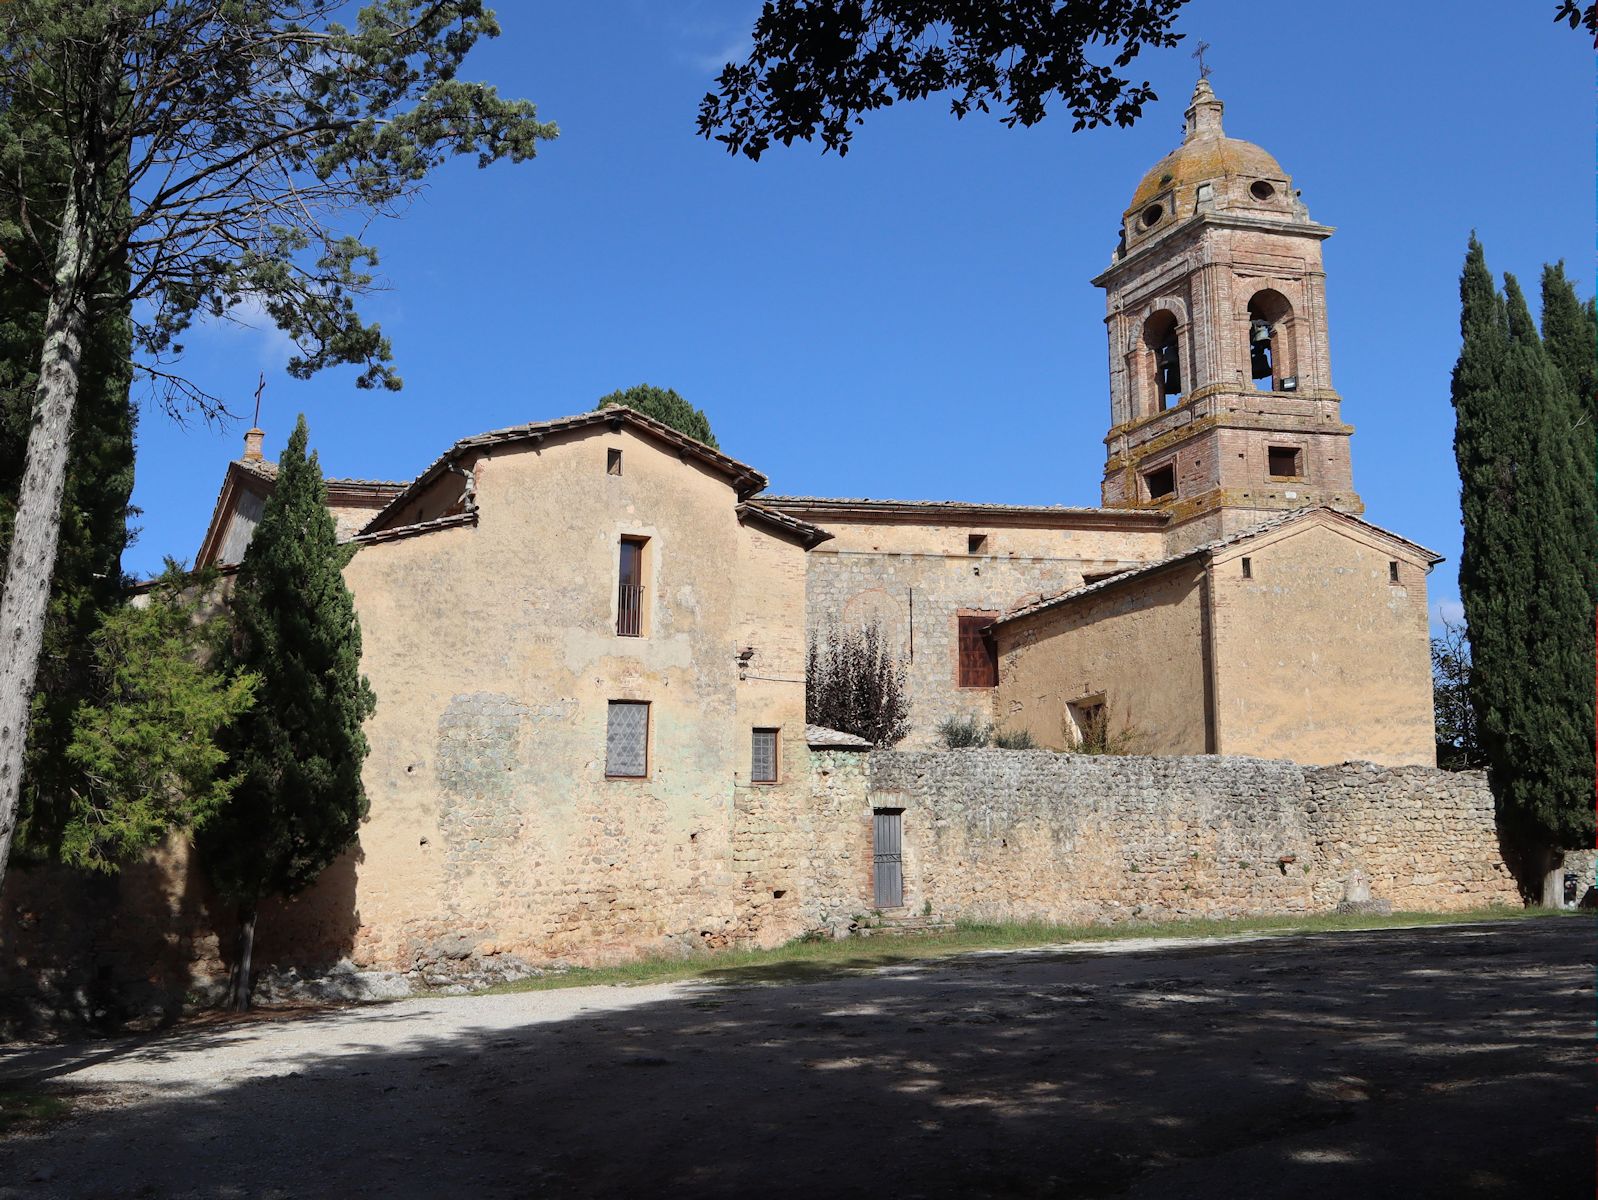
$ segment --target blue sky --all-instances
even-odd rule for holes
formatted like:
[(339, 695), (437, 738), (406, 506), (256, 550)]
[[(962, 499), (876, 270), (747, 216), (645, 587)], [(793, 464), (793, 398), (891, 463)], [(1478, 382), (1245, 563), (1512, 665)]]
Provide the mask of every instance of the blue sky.
[[(386, 288), (364, 306), (394, 340), (403, 392), (358, 392), (350, 370), (294, 382), (282, 370), (288, 347), (274, 331), (216, 327), (191, 336), (184, 370), (246, 417), (259, 372), (267, 379), (262, 421), (273, 457), (302, 410), (328, 475), (409, 479), (459, 436), (588, 409), (606, 391), (644, 381), (675, 388), (708, 412), (723, 448), (769, 475), (775, 493), (1096, 505), (1109, 409), (1102, 293), (1087, 281), (1108, 263), (1121, 214), (1141, 174), (1176, 143), (1197, 68), (1189, 52), (1203, 37), (1229, 134), (1263, 144), (1293, 177), (1314, 219), (1339, 228), (1325, 248), (1335, 385), (1353, 426), (1354, 477), (1371, 518), (1448, 556), (1431, 580), (1432, 608), (1455, 601), (1460, 536), (1448, 385), (1457, 346), (1457, 278), (1470, 229), (1479, 231), (1493, 270), (1516, 272), (1534, 293), (1542, 262), (1565, 258), (1584, 296), (1593, 288), (1593, 58), (1582, 37), (1552, 22), (1553, 0), (1272, 6), (1192, 0), (1178, 24), (1187, 42), (1133, 64), (1162, 96), (1136, 127), (1071, 134), (1065, 115), (1016, 131), (980, 114), (957, 123), (937, 99), (868, 117), (846, 159), (797, 144), (752, 164), (694, 136), (695, 108), (722, 61), (744, 49), (758, 0), (623, 1), (551, 6), (501, 2), (502, 38), (477, 50), (464, 73), (534, 102), (562, 131), (531, 164), (446, 167), (402, 217), (375, 227)], [(142, 417), (135, 498), (143, 531), (124, 562), (138, 576), (194, 554), (245, 424), (179, 426), (153, 410)]]

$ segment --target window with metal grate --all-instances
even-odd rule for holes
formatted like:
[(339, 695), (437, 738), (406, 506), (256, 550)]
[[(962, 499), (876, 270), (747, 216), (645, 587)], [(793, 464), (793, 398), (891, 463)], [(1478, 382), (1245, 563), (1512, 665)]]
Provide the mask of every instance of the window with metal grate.
[(778, 730), (774, 728), (757, 728), (752, 731), (752, 744), (750, 780), (755, 783), (775, 783), (778, 779), (777, 756)]

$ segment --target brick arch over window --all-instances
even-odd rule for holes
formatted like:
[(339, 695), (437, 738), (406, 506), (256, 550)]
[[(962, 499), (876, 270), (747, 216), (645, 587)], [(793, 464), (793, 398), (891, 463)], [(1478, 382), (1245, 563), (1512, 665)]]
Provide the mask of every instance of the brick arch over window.
[(1298, 372), (1295, 320), (1292, 304), (1282, 293), (1272, 288), (1265, 288), (1254, 293), (1247, 306), (1246, 345), (1251, 376), (1257, 389), (1274, 391), (1295, 390)]

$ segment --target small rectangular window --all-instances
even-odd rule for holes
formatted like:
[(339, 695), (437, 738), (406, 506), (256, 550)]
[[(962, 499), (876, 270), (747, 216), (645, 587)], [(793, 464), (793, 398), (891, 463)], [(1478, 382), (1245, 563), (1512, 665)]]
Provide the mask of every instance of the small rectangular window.
[(1147, 473), (1143, 476), (1147, 493), (1147, 499), (1154, 500), (1174, 496), (1176, 492), (1176, 483), (1173, 463)]
[(607, 474), (619, 477), (622, 473), (622, 450), (614, 448), (607, 449)]
[(968, 553), (974, 555), (986, 554), (988, 550), (988, 535), (980, 533), (970, 533), (968, 537)]
[(648, 773), (648, 728), (649, 702), (623, 701), (610, 701), (608, 708), (605, 775), (611, 778), (646, 778)]
[(1389, 579), (1390, 583), (1396, 584), (1400, 582), (1399, 563), (1395, 560), (1389, 561)]
[(753, 783), (775, 783), (778, 779), (778, 759), (777, 755), (778, 737), (778, 730), (774, 728), (758, 728), (753, 730), (750, 778)]
[(1270, 446), (1268, 450), (1268, 466), (1269, 474), (1274, 477), (1293, 478), (1301, 478), (1301, 451), (1295, 447)]
[(998, 682), (998, 665), (996, 643), (989, 628), (999, 614), (983, 614), (959, 615), (958, 620), (958, 649), (957, 686), (962, 687), (996, 687)]
[(1241, 573), (1243, 578), (1248, 579), (1252, 579), (1252, 565), (1250, 556), (1241, 558)]
[(641, 637), (643, 628), (643, 599), (644, 547), (647, 539), (623, 536), (620, 543), (618, 582), (617, 635), (627, 637)]

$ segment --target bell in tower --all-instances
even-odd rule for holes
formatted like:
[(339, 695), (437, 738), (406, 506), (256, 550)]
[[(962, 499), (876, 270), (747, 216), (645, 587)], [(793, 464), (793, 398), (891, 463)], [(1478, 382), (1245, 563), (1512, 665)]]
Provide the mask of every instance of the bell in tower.
[(1357, 513), (1364, 509), (1352, 485), (1347, 427), (1331, 379), (1321, 244), (1334, 230), (1312, 221), (1289, 177), (1273, 156), (1259, 146), (1226, 135), (1222, 123), (1224, 105), (1201, 77), (1186, 113), (1185, 138), (1143, 177), (1122, 217), (1122, 238), (1110, 266), (1093, 281), (1106, 290), (1111, 376), (1111, 416), (1102, 502), (1108, 507), (1156, 507), (1171, 513), (1174, 546), (1196, 543), (1257, 522), (1270, 512), (1322, 504)]

